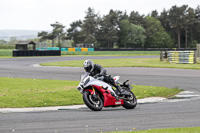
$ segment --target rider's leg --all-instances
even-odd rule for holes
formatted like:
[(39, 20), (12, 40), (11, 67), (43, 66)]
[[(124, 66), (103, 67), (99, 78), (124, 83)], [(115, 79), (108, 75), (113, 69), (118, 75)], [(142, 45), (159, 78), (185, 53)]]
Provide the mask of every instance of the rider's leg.
[(109, 75), (107, 77), (107, 74), (104, 78), (105, 82), (107, 82), (114, 86), (118, 91), (120, 94), (118, 95), (131, 95), (126, 91), (121, 88), (121, 87), (116, 84), (113, 78)]
[[(104, 82), (111, 84), (111, 85), (115, 86), (114, 83), (116, 83), (109, 80), (109, 75), (104, 75)], [(108, 89), (111, 91), (111, 95), (115, 97), (117, 101), (119, 98), (118, 96), (112, 88), (112, 87), (110, 88), (113, 90)]]

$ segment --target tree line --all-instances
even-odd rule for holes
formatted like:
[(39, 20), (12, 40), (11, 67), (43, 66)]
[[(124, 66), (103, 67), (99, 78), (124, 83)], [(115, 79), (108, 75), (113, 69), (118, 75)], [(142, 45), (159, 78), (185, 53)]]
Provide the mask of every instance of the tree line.
[(40, 41), (48, 40), (52, 40), (52, 46), (54, 46), (56, 40), (59, 47), (61, 45), (63, 40), (71, 40), (73, 45), (81, 43), (87, 43), (94, 44), (95, 47), (114, 48), (173, 48), (192, 48), (196, 47), (196, 43), (200, 43), (200, 5), (195, 10), (187, 5), (182, 5), (181, 7), (173, 6), (168, 10), (164, 9), (160, 14), (156, 9), (147, 15), (143, 15), (138, 12), (133, 11), (129, 14), (125, 11), (114, 10), (110, 10), (108, 14), (102, 16), (98, 13), (95, 13), (94, 9), (89, 7), (86, 12), (86, 15), (83, 20), (79, 20), (75, 21), (70, 24), (70, 28), (66, 29), (65, 30), (65, 26), (58, 22), (51, 24), (53, 29), (50, 33), (43, 31), (38, 33), (38, 37), (40, 37)]

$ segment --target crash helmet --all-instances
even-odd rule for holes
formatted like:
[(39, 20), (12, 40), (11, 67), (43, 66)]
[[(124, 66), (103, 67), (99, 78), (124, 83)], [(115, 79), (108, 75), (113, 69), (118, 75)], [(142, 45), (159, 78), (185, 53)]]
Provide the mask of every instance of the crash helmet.
[(84, 61), (83, 65), (86, 72), (92, 72), (94, 68), (94, 64), (92, 60), (90, 59), (88, 59)]

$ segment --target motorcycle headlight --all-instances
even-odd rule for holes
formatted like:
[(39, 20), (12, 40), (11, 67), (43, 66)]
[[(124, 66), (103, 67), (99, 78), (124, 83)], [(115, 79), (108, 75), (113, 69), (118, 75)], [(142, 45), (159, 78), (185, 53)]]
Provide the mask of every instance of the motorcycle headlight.
[(82, 93), (83, 93), (83, 88), (80, 86), (78, 86), (77, 89), (79, 91)]

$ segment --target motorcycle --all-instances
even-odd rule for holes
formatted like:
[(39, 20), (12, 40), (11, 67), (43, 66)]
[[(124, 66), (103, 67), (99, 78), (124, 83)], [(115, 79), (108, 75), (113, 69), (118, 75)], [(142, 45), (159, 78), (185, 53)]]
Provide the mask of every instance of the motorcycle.
[[(120, 76), (116, 76), (114, 77), (115, 83), (119, 85), (126, 91), (130, 93), (130, 95), (126, 96), (121, 96), (117, 90), (118, 89), (113, 89), (111, 85), (103, 81), (102, 82), (102, 77), (99, 77), (95, 78), (91, 76), (90, 77), (90, 73), (86, 72), (81, 75), (81, 80), (77, 88), (83, 96), (83, 100), (87, 107), (94, 111), (98, 111), (102, 110), (103, 107), (115, 107), (122, 106), (127, 109), (133, 109), (135, 108), (137, 104), (137, 100), (134, 94), (131, 90), (133, 87), (130, 85), (126, 83), (130, 80), (128, 80), (122, 83), (119, 82)], [(116, 98), (116, 94), (117, 96), (119, 98)]]

